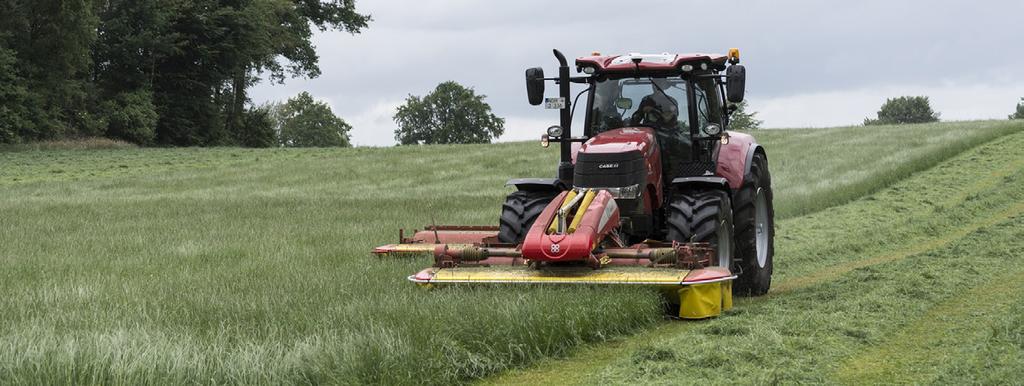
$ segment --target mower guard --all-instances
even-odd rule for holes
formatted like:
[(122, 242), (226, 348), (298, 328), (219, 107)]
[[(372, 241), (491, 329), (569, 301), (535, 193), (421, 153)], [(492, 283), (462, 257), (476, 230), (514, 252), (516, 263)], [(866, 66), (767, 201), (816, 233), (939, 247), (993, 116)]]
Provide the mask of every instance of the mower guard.
[(428, 268), (408, 277), (410, 281), (428, 287), (455, 284), (532, 284), (639, 285), (657, 288), (668, 302), (678, 306), (678, 317), (685, 319), (701, 319), (719, 316), (722, 312), (732, 308), (731, 282), (737, 277), (724, 268), (709, 268), (692, 270), (665, 268), (650, 268), (635, 266), (623, 266), (609, 267), (596, 270), (585, 266), (571, 267), (544, 267), (536, 269), (523, 265), (511, 266)]
[(713, 268), (694, 270), (667, 268), (652, 268), (623, 266), (619, 267), (609, 267), (596, 270), (586, 266), (530, 268), (525, 265), (517, 266), (481, 267), (428, 268), (408, 277), (410, 281), (420, 284), (483, 283), (490, 284), (606, 284), (660, 286), (676, 286), (713, 283), (732, 280), (736, 277), (725, 269)]

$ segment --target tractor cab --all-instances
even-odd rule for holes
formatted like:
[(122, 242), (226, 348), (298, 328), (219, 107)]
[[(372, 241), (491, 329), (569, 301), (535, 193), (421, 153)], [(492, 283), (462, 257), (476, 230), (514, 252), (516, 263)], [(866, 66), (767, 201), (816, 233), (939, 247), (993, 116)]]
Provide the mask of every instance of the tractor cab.
[[(620, 209), (621, 232), (630, 240), (641, 240), (652, 237), (664, 237), (664, 202), (678, 178), (715, 176), (717, 171), (717, 153), (729, 137), (723, 128), (728, 126), (727, 102), (742, 100), (742, 86), (734, 89), (727, 100), (726, 84), (743, 85), (745, 74), (738, 62), (738, 52), (731, 52), (730, 56), (701, 54), (636, 54), (603, 56), (598, 53), (576, 59), (576, 71), (584, 76), (570, 77), (561, 73), (555, 80), (559, 84), (561, 97), (544, 100), (547, 107), (563, 109), (562, 125), (551, 127), (542, 142), (561, 142), (564, 157), (559, 169), (559, 179), (565, 187), (600, 189), (612, 192)], [(539, 67), (527, 71), (528, 91), (531, 103), (540, 104), (543, 98), (543, 71)], [(578, 106), (571, 106), (567, 86), (571, 83), (583, 84), (587, 87), (578, 94), (573, 104), (584, 94), (588, 97)], [(586, 113), (581, 137), (572, 137), (572, 118), (578, 108)], [(719, 72), (728, 69), (729, 80)]]
[[(562, 142), (563, 158), (559, 170), (559, 180), (572, 187), (572, 143), (585, 141), (608, 131), (625, 128), (649, 128), (655, 135), (661, 152), (665, 182), (680, 177), (706, 175), (715, 163), (716, 141), (725, 141), (728, 122), (727, 105), (743, 101), (745, 86), (745, 69), (739, 63), (739, 52), (733, 48), (728, 55), (706, 54), (635, 54), (603, 56), (599, 53), (576, 59), (576, 71), (585, 75), (570, 77), (567, 66), (561, 68), (558, 78), (544, 78), (542, 68), (527, 69), (527, 86), (530, 103), (536, 105), (543, 103), (549, 108), (561, 108), (562, 118), (559, 126), (550, 128), (544, 142)], [(572, 119), (577, 107), (570, 104), (570, 86), (573, 82), (588, 86), (579, 96), (586, 93), (586, 115), (581, 137), (572, 137)], [(559, 85), (560, 97), (544, 99), (544, 80), (555, 80)], [(568, 65), (561, 53), (555, 52), (561, 63)]]
[[(661, 156), (664, 183), (668, 183), (673, 178), (683, 175), (682, 165), (692, 161), (695, 142), (711, 139), (703, 149), (713, 153), (717, 137), (712, 138), (704, 128), (710, 125), (724, 126), (720, 93), (713, 80), (707, 79), (696, 82), (690, 82), (680, 77), (611, 77), (607, 76), (594, 80), (589, 100), (588, 112), (583, 131), (585, 137), (592, 138), (606, 132), (624, 128), (648, 129), (654, 134)], [(694, 103), (690, 103), (690, 90), (694, 92)], [(691, 121), (699, 130), (691, 131)], [(692, 116), (691, 107), (696, 117)]]

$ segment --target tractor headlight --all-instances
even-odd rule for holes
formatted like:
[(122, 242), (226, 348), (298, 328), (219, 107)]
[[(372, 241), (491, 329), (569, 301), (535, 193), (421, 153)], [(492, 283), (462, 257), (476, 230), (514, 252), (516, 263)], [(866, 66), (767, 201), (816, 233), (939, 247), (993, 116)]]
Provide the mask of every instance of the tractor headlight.
[(563, 128), (559, 126), (555, 125), (554, 126), (550, 126), (547, 130), (547, 135), (550, 137), (554, 137), (558, 138), (562, 136), (563, 132)]
[(703, 131), (706, 135), (711, 136), (717, 136), (721, 134), (722, 130), (721, 126), (713, 123), (706, 125), (703, 129)]
[(639, 183), (625, 187), (605, 188), (602, 190), (607, 190), (614, 198), (619, 199), (635, 199), (639, 197), (641, 192)]
[(591, 75), (595, 73), (596, 72), (596, 68), (595, 67), (587, 66), (582, 68), (582, 72), (588, 75)]

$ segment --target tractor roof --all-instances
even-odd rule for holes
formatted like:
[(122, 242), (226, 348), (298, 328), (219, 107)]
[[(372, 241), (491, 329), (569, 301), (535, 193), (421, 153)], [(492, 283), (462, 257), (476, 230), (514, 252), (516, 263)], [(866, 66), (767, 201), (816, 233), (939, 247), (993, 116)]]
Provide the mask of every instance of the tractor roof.
[(686, 64), (698, 65), (702, 62), (717, 70), (723, 70), (727, 61), (727, 55), (702, 53), (674, 54), (665, 53), (659, 54), (643, 54), (633, 53), (622, 55), (601, 56), (598, 52), (594, 55), (576, 58), (576, 66), (581, 69), (591, 67), (598, 73), (634, 73), (637, 67), (633, 62), (636, 57), (640, 59), (639, 68), (640, 72), (670, 72), (679, 71), (680, 67)]

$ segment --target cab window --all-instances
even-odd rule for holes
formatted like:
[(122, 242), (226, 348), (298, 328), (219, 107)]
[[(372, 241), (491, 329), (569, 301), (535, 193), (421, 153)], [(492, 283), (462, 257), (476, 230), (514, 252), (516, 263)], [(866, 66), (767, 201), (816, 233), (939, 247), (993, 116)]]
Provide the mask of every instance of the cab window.
[(631, 77), (620, 79), (606, 79), (596, 83), (590, 125), (587, 130), (589, 135), (628, 126), (646, 126), (655, 128), (660, 132), (676, 134), (688, 134), (689, 127), (688, 100), (686, 94), (686, 83), (683, 79), (655, 78), (645, 78), (635, 79)]
[(722, 117), (720, 99), (718, 89), (713, 81), (699, 82), (695, 87), (696, 105), (698, 114), (698, 136), (704, 136), (702, 128), (711, 123), (722, 124)]

